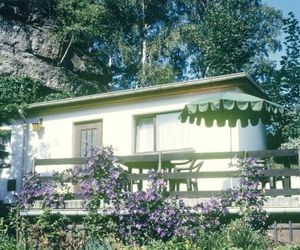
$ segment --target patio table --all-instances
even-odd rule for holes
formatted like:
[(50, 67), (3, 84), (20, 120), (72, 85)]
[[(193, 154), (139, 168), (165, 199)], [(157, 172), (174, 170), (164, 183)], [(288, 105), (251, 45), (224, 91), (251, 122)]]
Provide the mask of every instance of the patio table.
[[(187, 148), (189, 149), (172, 150), (160, 151), (152, 153), (139, 153), (134, 155), (126, 156), (119, 157), (122, 164), (124, 164), (128, 169), (128, 173), (132, 174), (134, 169), (138, 170), (138, 174), (146, 174), (142, 171), (147, 170), (153, 170), (157, 173), (161, 173), (166, 172), (170, 173), (175, 168), (179, 161), (165, 160), (163, 159), (163, 155), (166, 154), (170, 155), (174, 154), (183, 153), (188, 153), (195, 152), (195, 150), (191, 148)], [(143, 180), (137, 181), (131, 181), (129, 189), (132, 190), (132, 184), (138, 184), (138, 190), (142, 190), (143, 186)]]

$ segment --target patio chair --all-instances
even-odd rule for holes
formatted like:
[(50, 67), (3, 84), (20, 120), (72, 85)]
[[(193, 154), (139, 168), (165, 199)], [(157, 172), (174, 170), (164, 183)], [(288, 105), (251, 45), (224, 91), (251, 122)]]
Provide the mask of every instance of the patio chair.
[[(280, 181), (282, 182), (282, 186), (284, 187), (286, 181), (284, 176), (275, 176), (277, 177), (270, 176), (272, 177), (264, 176), (260, 176), (259, 179), (260, 183), (261, 181), (262, 189), (266, 188), (266, 184), (268, 184), (269, 182), (270, 188), (271, 189), (277, 189), (277, 182)], [(268, 161), (264, 160), (257, 160), (257, 167), (270, 170), (271, 169), (272, 169)]]
[[(175, 174), (176, 173), (193, 172), (199, 172), (204, 163), (204, 161), (197, 162), (197, 160), (189, 160), (187, 161), (173, 164), (177, 166), (174, 169)], [(180, 187), (180, 183), (181, 185), (183, 183), (187, 185), (187, 190), (190, 191), (198, 191), (198, 187), (197, 178), (191, 178), (187, 179), (177, 179), (172, 181), (172, 183), (170, 183), (170, 187), (171, 191), (175, 190), (175, 191), (179, 191)], [(185, 167), (180, 167), (180, 165), (186, 165), (189, 164), (189, 166)]]

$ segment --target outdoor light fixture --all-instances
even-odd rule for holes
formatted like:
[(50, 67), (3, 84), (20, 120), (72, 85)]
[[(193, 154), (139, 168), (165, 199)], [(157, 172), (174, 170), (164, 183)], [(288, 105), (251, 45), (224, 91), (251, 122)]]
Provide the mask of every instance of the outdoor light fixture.
[(41, 117), (38, 122), (32, 123), (32, 128), (34, 132), (39, 132), (43, 130), (43, 126), (42, 125), (43, 120)]

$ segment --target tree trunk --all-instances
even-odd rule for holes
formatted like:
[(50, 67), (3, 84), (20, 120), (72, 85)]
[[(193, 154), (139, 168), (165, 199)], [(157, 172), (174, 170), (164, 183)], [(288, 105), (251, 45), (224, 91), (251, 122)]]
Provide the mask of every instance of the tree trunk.
[(68, 53), (68, 52), (70, 48), (73, 43), (74, 37), (74, 35), (72, 35), (68, 45), (63, 56), (58, 64), (59, 67), (63, 62)]
[(112, 64), (112, 56), (111, 55), (109, 56), (108, 67), (111, 68)]
[(146, 23), (145, 22), (145, 4), (144, 0), (141, 1), (142, 7), (142, 17), (141, 34), (142, 45), (141, 50), (141, 68), (142, 73), (141, 82), (141, 86), (144, 86), (145, 82), (146, 74), (145, 69), (147, 57), (147, 48), (146, 37), (146, 32), (148, 27)]

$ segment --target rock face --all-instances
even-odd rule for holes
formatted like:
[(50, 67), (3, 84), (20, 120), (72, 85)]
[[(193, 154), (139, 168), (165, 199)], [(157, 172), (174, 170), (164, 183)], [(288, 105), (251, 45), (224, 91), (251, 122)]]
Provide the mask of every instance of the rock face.
[(107, 84), (110, 80), (110, 75), (105, 72), (97, 60), (85, 52), (80, 51), (73, 48), (68, 53), (62, 65), (59, 65), (61, 50), (61, 44), (56, 35), (53, 22), (50, 17), (51, 9), (51, 0), (0, 0), (0, 76), (20, 76), (27, 75), (34, 79), (40, 80), (50, 87), (59, 89), (70, 90), (82, 94), (87, 94), (94, 91), (104, 90)]

